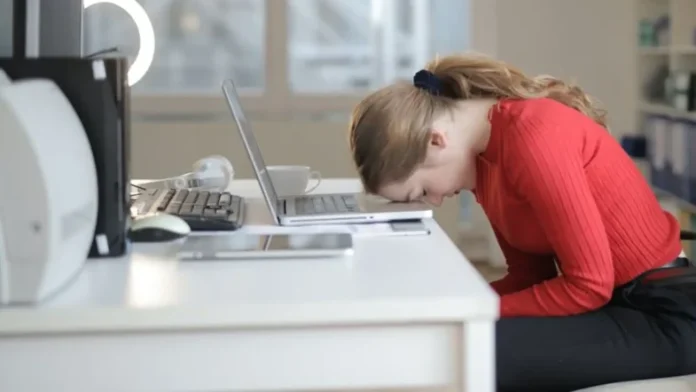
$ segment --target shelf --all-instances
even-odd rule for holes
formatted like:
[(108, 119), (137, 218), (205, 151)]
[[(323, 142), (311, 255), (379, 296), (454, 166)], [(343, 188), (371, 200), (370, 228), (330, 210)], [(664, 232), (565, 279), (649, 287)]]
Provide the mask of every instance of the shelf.
[(677, 55), (696, 55), (696, 46), (681, 45), (679, 46), (667, 46), (645, 47), (639, 47), (637, 52), (641, 55), (646, 56), (650, 56)]
[(644, 103), (640, 103), (639, 110), (644, 113), (667, 116), (675, 118), (691, 120), (692, 121), (696, 121), (696, 111), (684, 111), (673, 108), (667, 105), (662, 104)]
[(661, 46), (663, 47), (639, 47), (637, 52), (641, 55), (669, 55), (670, 53), (670, 47), (666, 46)]
[(670, 47), (670, 51), (672, 54), (691, 55), (696, 55), (696, 46), (676, 46), (674, 47)]
[[(656, 134), (666, 136), (676, 134), (671, 132), (673, 123), (696, 123), (696, 111), (677, 110), (671, 102), (654, 100), (644, 95), (649, 89), (651, 93), (671, 96), (669, 83), (665, 79), (667, 71), (673, 76), (675, 71), (696, 73), (696, 0), (638, 0), (632, 2), (636, 26), (637, 40), (634, 51), (636, 64), (635, 71), (635, 97), (632, 103), (636, 110), (636, 133), (645, 135), (648, 143), (655, 143), (648, 150), (670, 148), (657, 154), (667, 160), (672, 148), (684, 148), (688, 150), (688, 146), (675, 146), (676, 143), (689, 143), (679, 138), (652, 137)], [(696, 230), (696, 201), (687, 193), (681, 192), (675, 187), (672, 193), (651, 184), (653, 192), (660, 201), (664, 209), (676, 217), (682, 230)], [(648, 122), (647, 116), (658, 116), (670, 120), (660, 125), (666, 127), (658, 133)], [(649, 161), (642, 160), (639, 166), (645, 177), (651, 182), (652, 178)], [(683, 248), (689, 257), (696, 259), (696, 243), (682, 243)], [(681, 194), (684, 198), (679, 197), (674, 193)]]

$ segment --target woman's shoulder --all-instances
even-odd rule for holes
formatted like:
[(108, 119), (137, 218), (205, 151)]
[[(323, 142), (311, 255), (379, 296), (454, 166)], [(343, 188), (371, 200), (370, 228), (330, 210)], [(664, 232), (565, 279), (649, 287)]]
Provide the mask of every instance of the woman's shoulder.
[(541, 117), (551, 119), (560, 117), (582, 115), (574, 109), (562, 103), (550, 98), (534, 98), (532, 99), (504, 99), (499, 102), (498, 107), (502, 115), (506, 117), (511, 121), (533, 120)]
[(534, 159), (543, 150), (552, 149), (571, 153), (582, 150), (586, 137), (588, 127), (583, 125), (588, 120), (594, 124), (591, 120), (578, 111), (552, 99), (545, 98), (533, 99), (503, 100), (499, 104), (499, 118), (493, 118), (492, 122), (502, 136), (502, 147), (505, 151), (505, 157), (517, 162), (526, 159)]
[(569, 138), (571, 134), (583, 135), (590, 129), (600, 127), (593, 120), (577, 110), (558, 101), (548, 98), (540, 98), (536, 99), (506, 99), (499, 102), (497, 111), (498, 123), (504, 125), (509, 133), (515, 133), (515, 129), (528, 136), (543, 134), (547, 136), (558, 133), (562, 134), (565, 139)]
[(578, 125), (578, 117), (585, 117), (581, 113), (557, 101), (546, 98), (537, 99), (522, 99), (501, 101), (499, 105), (501, 118), (499, 130), (502, 137), (501, 147), (504, 152), (501, 166), (506, 173), (506, 177), (513, 184), (530, 175), (531, 168), (539, 168), (539, 164), (552, 165), (563, 165), (568, 156), (580, 154), (584, 145), (584, 128)]

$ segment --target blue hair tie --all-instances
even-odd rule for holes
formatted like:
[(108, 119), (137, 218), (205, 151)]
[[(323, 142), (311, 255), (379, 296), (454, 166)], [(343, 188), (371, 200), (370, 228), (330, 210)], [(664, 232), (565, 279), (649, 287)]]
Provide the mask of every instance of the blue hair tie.
[(413, 85), (428, 92), (433, 95), (437, 96), (442, 95), (442, 81), (436, 75), (429, 71), (424, 69), (419, 71), (415, 74), (413, 78)]

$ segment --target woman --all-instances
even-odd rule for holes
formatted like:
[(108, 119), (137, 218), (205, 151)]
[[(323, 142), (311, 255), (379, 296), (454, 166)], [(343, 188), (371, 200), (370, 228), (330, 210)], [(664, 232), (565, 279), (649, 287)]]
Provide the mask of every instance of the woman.
[(686, 280), (695, 276), (687, 259), (681, 257), (679, 222), (663, 211), (643, 176), (607, 130), (606, 115), (580, 88), (550, 77), (531, 78), (501, 62), (478, 56), (452, 56), (433, 61), (414, 76), (414, 83), (397, 83), (370, 94), (354, 109), (350, 129), (350, 147), (365, 190), (396, 201), (423, 200), (435, 205), (463, 190), (473, 191), (492, 224), (508, 264), (508, 276), (491, 284), (501, 297), (501, 316), (496, 333), (498, 390), (502, 391), (566, 391), (613, 382), (673, 376), (696, 372), (696, 302)]

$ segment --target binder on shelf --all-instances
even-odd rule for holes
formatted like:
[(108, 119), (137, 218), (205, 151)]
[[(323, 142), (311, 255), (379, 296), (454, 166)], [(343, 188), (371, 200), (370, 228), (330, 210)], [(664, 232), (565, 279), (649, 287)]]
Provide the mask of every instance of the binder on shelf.
[[(683, 246), (688, 243), (691, 242), (692, 244), (684, 248), (684, 250), (690, 260), (696, 260), (696, 244), (693, 244), (693, 241), (682, 241)], [(690, 215), (689, 220), (689, 229), (693, 231), (696, 227), (696, 215)]]
[(696, 121), (685, 121), (684, 125), (686, 132), (686, 142), (683, 149), (686, 159), (687, 164), (685, 184), (686, 193), (683, 198), (690, 203), (696, 205)]
[(650, 169), (650, 178), (653, 185), (658, 188), (671, 192), (670, 188), (671, 178), (671, 162), (669, 162), (670, 151), (672, 147), (670, 137), (669, 129), (671, 121), (668, 117), (653, 115), (649, 115), (645, 117), (643, 125), (646, 137), (648, 150), (648, 157)]
[(671, 164), (671, 173), (668, 174), (669, 181), (667, 190), (675, 196), (686, 201), (690, 201), (689, 182), (689, 157), (687, 137), (689, 134), (689, 123), (681, 120), (673, 120), (669, 129), (671, 148), (668, 160)]
[(628, 155), (635, 159), (646, 159), (646, 141), (645, 136), (641, 135), (626, 135), (622, 137), (620, 141), (622, 148), (626, 151)]

